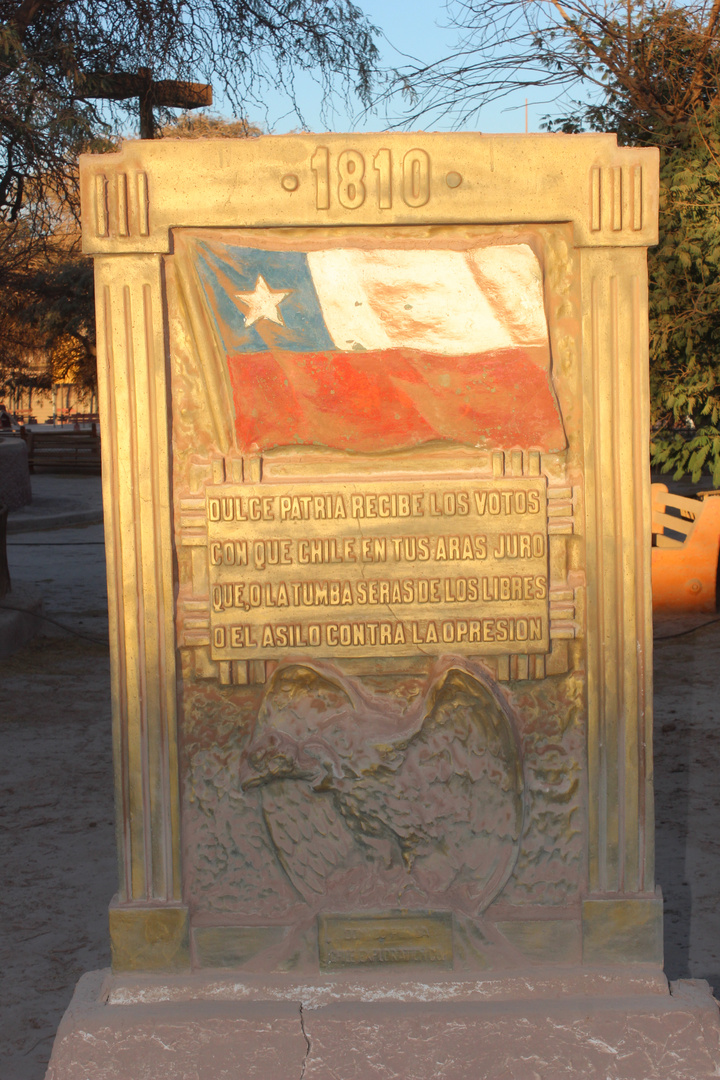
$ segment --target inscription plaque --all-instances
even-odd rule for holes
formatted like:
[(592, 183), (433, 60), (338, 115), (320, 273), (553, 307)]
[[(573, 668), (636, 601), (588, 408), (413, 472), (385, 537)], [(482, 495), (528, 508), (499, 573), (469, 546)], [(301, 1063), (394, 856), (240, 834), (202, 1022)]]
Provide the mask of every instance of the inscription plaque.
[(288, 647), (319, 656), (413, 655), (449, 646), (463, 655), (547, 652), (549, 647), (547, 506), (545, 477), (489, 481), (421, 481), (324, 484), (211, 486), (206, 488), (212, 655), (215, 660), (272, 658)]
[(319, 953), (321, 966), (327, 968), (346, 966), (383, 964), (425, 964), (451, 968), (453, 959), (452, 918), (448, 912), (407, 915), (378, 915), (370, 917), (325, 915), (319, 917)]

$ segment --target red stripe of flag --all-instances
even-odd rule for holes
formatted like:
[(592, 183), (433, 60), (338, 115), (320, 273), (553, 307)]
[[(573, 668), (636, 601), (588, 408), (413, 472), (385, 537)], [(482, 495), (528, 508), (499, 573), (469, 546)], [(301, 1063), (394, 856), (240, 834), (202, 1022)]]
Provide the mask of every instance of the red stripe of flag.
[(449, 358), (406, 349), (350, 353), (295, 353), (282, 350), (237, 354), (228, 358), (235, 407), (238, 444), (242, 451), (292, 445), (318, 445), (358, 452), (397, 450), (440, 439), (489, 448), (527, 447), (549, 452), (565, 449), (566, 441), (558, 407), (547, 367), (533, 362), (531, 349), (510, 348), (497, 351)]

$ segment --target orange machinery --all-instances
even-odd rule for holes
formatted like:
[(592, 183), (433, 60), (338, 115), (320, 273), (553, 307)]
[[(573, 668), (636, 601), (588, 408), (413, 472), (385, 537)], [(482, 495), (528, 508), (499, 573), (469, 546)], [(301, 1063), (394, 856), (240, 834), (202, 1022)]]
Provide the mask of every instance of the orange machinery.
[(717, 580), (720, 543), (720, 491), (703, 492), (692, 498), (671, 494), (664, 483), (652, 484), (652, 531), (653, 535), (652, 570), (653, 608), (655, 612), (679, 613), (684, 612), (702, 613), (717, 611)]

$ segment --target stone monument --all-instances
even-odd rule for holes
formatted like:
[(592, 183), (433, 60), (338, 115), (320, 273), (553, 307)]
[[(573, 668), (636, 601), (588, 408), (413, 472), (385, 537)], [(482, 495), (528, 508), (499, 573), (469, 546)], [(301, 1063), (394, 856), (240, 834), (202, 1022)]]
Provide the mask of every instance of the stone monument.
[(646, 248), (657, 240), (657, 153), (617, 147), (614, 135), (304, 134), (232, 141), (128, 143), (120, 153), (83, 159), (83, 242), (96, 261), (98, 347), (112, 657), (119, 889), (110, 911), (113, 969), (84, 977), (58, 1035), (49, 1075), (54, 1080), (389, 1077), (693, 1078), (716, 1076), (720, 1067), (718, 1011), (706, 988), (686, 982), (670, 990), (662, 972), (662, 901), (654, 882)]

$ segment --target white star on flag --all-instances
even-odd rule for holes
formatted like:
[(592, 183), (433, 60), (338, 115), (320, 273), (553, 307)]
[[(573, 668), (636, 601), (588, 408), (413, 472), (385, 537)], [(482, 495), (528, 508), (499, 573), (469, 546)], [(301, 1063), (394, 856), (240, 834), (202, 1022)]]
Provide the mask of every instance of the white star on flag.
[(247, 310), (244, 314), (245, 324), (247, 328), (262, 319), (266, 319), (284, 326), (284, 321), (278, 309), (280, 304), (293, 290), (272, 290), (260, 274), (256, 280), (255, 289), (251, 292), (239, 292), (235, 294), (242, 304), (247, 306)]

